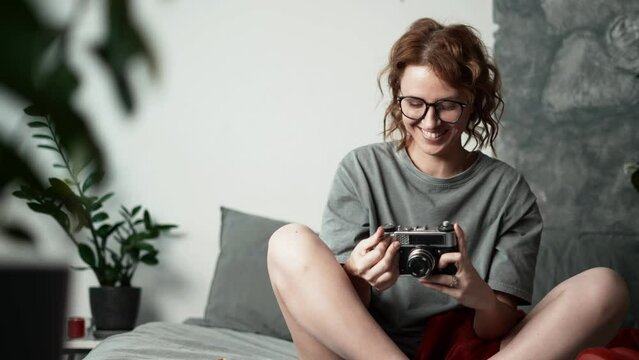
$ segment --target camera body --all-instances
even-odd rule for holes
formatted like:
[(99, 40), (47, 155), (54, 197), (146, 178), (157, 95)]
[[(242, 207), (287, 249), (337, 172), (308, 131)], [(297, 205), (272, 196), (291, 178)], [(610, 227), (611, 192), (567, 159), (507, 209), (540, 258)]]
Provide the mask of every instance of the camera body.
[(426, 226), (409, 227), (397, 226), (390, 224), (384, 226), (385, 235), (393, 237), (400, 242), (399, 255), (399, 275), (411, 275), (417, 278), (423, 278), (433, 274), (444, 274), (455, 275), (457, 268), (452, 264), (443, 269), (439, 269), (437, 265), (442, 254), (452, 252), (458, 252), (457, 239), (455, 235), (453, 226), (449, 221), (445, 221), (434, 229), (430, 229)]

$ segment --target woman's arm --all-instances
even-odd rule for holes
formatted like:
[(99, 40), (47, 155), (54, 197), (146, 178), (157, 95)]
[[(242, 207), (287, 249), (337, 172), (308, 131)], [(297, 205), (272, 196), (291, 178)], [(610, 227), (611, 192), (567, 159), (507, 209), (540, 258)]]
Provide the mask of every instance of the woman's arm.
[(475, 310), (474, 325), (474, 330), (479, 337), (485, 339), (492, 339), (500, 337), (509, 331), (514, 325), (518, 318), (516, 307), (517, 298), (506, 293), (494, 291), (479, 275), (472, 264), (467, 252), (464, 233), (459, 224), (454, 224), (460, 252), (446, 253), (440, 257), (439, 267), (444, 268), (453, 263), (457, 269), (456, 275), (439, 274), (418, 280), (425, 286), (441, 292), (457, 300), (459, 304)]

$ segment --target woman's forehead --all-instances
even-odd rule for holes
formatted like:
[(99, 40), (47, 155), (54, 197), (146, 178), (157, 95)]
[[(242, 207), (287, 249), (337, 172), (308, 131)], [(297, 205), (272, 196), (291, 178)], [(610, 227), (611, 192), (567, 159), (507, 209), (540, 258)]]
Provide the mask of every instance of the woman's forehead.
[(443, 98), (458, 98), (463, 92), (451, 86), (440, 78), (431, 67), (424, 65), (409, 65), (404, 70), (400, 82), (401, 93), (405, 96), (416, 96), (430, 102)]

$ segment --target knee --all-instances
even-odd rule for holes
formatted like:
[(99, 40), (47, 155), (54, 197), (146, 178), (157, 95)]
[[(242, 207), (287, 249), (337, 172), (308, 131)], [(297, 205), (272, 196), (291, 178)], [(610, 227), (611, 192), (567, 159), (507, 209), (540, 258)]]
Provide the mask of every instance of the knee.
[(270, 238), (268, 243), (267, 262), (269, 273), (278, 269), (293, 267), (310, 261), (312, 250), (318, 240), (316, 235), (309, 227), (299, 224), (287, 224), (275, 231)]
[(629, 298), (629, 291), (625, 280), (615, 271), (609, 268), (601, 267), (591, 269), (587, 270), (581, 274), (584, 280), (579, 287), (586, 293), (581, 295), (583, 300), (589, 299), (594, 306), (598, 313), (605, 317), (622, 320), (628, 309), (630, 301)]

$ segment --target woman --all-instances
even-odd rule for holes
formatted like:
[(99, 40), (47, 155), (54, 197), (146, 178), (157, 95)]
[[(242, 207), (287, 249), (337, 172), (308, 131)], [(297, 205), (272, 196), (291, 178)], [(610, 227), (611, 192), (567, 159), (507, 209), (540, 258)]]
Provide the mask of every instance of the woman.
[[(385, 71), (393, 97), (386, 111), (385, 136), (399, 134), (399, 140), (361, 147), (348, 154), (339, 165), (328, 200), (319, 237), (304, 225), (290, 224), (276, 231), (269, 241), (268, 268), (273, 288), (301, 359), (403, 359), (417, 355), (423, 358), (461, 358), (472, 353), (472, 358), (515, 359), (571, 359), (584, 348), (604, 344), (613, 337), (624, 316), (629, 302), (625, 283), (613, 270), (602, 268), (590, 269), (559, 284), (527, 315), (516, 309), (517, 305), (530, 303), (536, 257), (543, 223), (533, 194), (522, 176), (506, 164), (475, 151), (468, 151), (465, 146), (474, 142), (475, 150), (495, 144), (501, 107), (499, 74), (474, 30), (464, 25), (443, 26), (432, 19), (418, 19), (394, 45)], [(381, 225), (389, 223), (407, 226), (436, 225), (447, 219), (453, 222), (459, 251), (441, 255), (439, 268), (454, 264), (457, 272), (424, 277), (398, 276), (399, 243), (384, 235)]]

